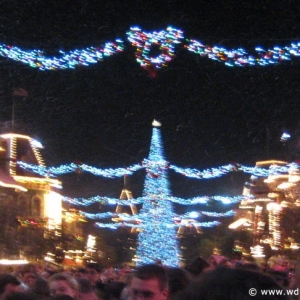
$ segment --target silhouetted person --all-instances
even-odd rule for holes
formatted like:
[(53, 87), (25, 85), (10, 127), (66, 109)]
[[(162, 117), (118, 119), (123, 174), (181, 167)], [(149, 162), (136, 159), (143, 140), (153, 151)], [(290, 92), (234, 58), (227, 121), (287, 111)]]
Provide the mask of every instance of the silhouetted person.
[(185, 270), (187, 270), (190, 275), (194, 278), (196, 278), (203, 272), (209, 268), (210, 268), (210, 265), (207, 260), (200, 256), (200, 257), (195, 258), (192, 262), (186, 265)]
[(173, 299), (174, 296), (180, 291), (186, 288), (191, 281), (191, 277), (189, 273), (185, 270), (178, 267), (168, 267), (170, 268), (166, 268), (168, 279), (169, 296), (168, 299)]
[(79, 287), (79, 296), (80, 300), (95, 300), (100, 299), (90, 282), (87, 278), (78, 278), (75, 280), (77, 280)]
[(1, 300), (5, 299), (6, 296), (14, 292), (17, 292), (19, 287), (20, 287), (21, 282), (14, 276), (10, 274), (1, 274), (0, 277), (0, 298)]

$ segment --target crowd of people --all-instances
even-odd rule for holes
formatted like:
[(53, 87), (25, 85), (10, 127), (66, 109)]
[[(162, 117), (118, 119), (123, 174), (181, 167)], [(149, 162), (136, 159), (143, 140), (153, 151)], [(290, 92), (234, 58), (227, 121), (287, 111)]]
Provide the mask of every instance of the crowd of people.
[[(217, 300), (234, 299), (299, 299), (300, 277), (300, 269), (297, 265), (289, 265), (283, 260), (279, 263), (259, 264), (252, 261), (238, 260), (231, 261), (224, 257), (217, 255), (212, 255), (207, 259), (198, 257), (183, 267), (172, 267), (164, 266), (163, 262), (157, 261), (152, 264), (147, 264), (132, 268), (126, 265), (118, 269), (110, 267), (104, 268), (99, 263), (88, 263), (83, 267), (59, 269), (54, 269), (47, 266), (43, 267), (30, 263), (17, 268), (2, 270), (0, 276), (0, 300), (12, 300), (16, 299), (33, 300), (63, 299), (70, 300), (136, 300), (140, 299), (163, 300)], [(262, 294), (262, 291), (272, 291), (266, 294)]]

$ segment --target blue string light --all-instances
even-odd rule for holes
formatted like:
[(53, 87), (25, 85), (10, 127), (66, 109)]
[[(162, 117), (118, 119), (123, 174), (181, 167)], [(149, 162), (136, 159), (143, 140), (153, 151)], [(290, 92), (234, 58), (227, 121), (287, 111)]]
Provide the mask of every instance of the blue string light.
[(268, 169), (256, 166), (254, 167), (245, 166), (240, 164), (231, 164), (209, 169), (202, 170), (187, 168), (183, 168), (178, 166), (172, 165), (165, 161), (159, 161), (154, 164), (145, 158), (141, 164), (135, 164), (126, 168), (109, 168), (103, 169), (83, 164), (77, 164), (73, 163), (69, 164), (61, 165), (57, 167), (47, 167), (30, 164), (19, 161), (16, 163), (24, 170), (38, 174), (42, 176), (54, 177), (77, 171), (78, 170), (88, 172), (96, 176), (101, 176), (109, 178), (121, 177), (125, 175), (130, 175), (139, 170), (145, 168), (151, 168), (152, 172), (150, 176), (155, 176), (156, 171), (162, 168), (173, 170), (178, 173), (187, 177), (198, 179), (210, 179), (220, 177), (232, 172), (244, 172), (259, 177), (265, 177), (273, 175), (278, 175), (287, 173), (292, 168), (299, 168), (298, 164), (292, 163), (283, 166), (271, 165)]

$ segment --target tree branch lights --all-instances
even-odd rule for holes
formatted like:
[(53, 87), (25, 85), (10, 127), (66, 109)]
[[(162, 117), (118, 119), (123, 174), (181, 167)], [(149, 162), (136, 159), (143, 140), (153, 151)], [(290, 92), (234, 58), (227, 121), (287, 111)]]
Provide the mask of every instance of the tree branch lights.
[[(146, 32), (137, 27), (133, 27), (126, 33), (128, 42), (136, 48), (136, 59), (140, 66), (148, 71), (151, 76), (156, 76), (152, 71), (164, 67), (175, 58), (175, 50), (180, 46), (193, 53), (212, 60), (220, 62), (230, 67), (257, 66), (265, 66), (277, 64), (291, 60), (292, 58), (300, 56), (300, 42), (296, 42), (283, 47), (275, 46), (269, 49), (265, 49), (259, 46), (255, 47), (252, 53), (248, 53), (245, 49), (241, 48), (233, 49), (227, 49), (222, 46), (210, 46), (194, 39), (184, 38), (183, 31), (169, 26), (166, 30)], [(47, 57), (42, 50), (23, 50), (18, 47), (0, 44), (0, 56), (14, 60), (42, 70), (73, 69), (77, 66), (89, 66), (104, 60), (105, 58), (124, 51), (125, 47), (125, 42), (121, 39), (117, 39), (113, 42), (106, 42), (103, 46), (95, 47), (92, 46), (84, 49), (76, 49), (68, 52), (62, 51), (55, 57)]]

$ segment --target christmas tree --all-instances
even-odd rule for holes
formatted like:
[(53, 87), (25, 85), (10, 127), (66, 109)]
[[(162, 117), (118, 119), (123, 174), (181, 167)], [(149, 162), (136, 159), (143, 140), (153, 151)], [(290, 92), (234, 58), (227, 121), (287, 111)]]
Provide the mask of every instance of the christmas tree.
[(171, 196), (167, 171), (168, 173), (169, 164), (164, 158), (163, 148), (160, 130), (160, 123), (153, 121), (153, 128), (152, 137), (148, 159), (144, 160), (146, 171), (146, 175), (143, 193), (144, 202), (139, 214), (143, 216), (143, 222), (140, 228), (141, 231), (138, 237), (137, 260), (137, 264), (152, 263), (157, 260), (169, 266), (178, 266), (178, 263), (180, 254), (178, 249), (178, 245), (176, 237), (176, 229), (174, 228), (172, 219), (174, 215), (173, 210), (173, 204), (169, 199)]

